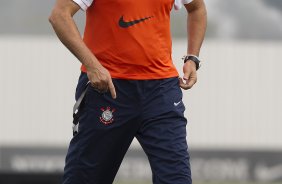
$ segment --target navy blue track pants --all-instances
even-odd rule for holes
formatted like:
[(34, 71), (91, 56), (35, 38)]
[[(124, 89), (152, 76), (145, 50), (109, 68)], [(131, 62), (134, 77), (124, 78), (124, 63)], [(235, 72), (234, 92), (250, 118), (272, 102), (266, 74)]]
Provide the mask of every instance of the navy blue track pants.
[[(155, 80), (130, 80), (112, 79), (117, 92), (117, 99), (113, 100), (109, 92), (102, 94), (98, 92), (90, 86), (87, 90), (83, 103), (80, 107), (79, 112), (79, 125), (78, 132), (72, 139), (70, 143), (65, 166), (63, 180), (63, 184), (111, 184), (113, 181), (125, 154), (129, 147), (134, 137), (136, 137), (148, 157), (152, 172), (154, 184), (192, 184), (188, 150), (186, 139), (186, 127), (187, 121), (183, 114), (185, 109), (182, 99), (182, 92), (179, 86), (178, 77), (165, 79)], [(82, 73), (79, 79), (76, 92), (76, 100), (85, 88), (88, 79), (86, 74)]]

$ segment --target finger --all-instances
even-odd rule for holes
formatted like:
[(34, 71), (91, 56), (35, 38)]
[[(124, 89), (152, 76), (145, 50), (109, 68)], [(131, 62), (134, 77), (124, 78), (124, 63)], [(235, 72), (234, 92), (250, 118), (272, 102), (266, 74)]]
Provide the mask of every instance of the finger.
[(105, 79), (103, 80), (102, 78), (99, 82), (99, 88), (100, 90), (104, 90), (108, 87), (107, 80)]
[(106, 93), (108, 91), (108, 87), (104, 88), (99, 88), (96, 90), (100, 92), (98, 93)]
[(92, 83), (91, 81), (91, 86), (94, 88), (98, 88), (98, 84), (96, 83)]
[(116, 95), (117, 97), (116, 92), (116, 91), (113, 83), (111, 79), (110, 80), (108, 84), (108, 87), (110, 91), (111, 95), (113, 99), (116, 99)]
[(183, 79), (187, 81), (189, 78), (191, 74), (191, 71), (187, 70), (189, 71), (184, 72)]
[(107, 92), (108, 88), (108, 86), (106, 90), (105, 89), (101, 87), (101, 85), (96, 82), (97, 83), (91, 83), (91, 85), (94, 89), (96, 91), (99, 93), (103, 93)]
[(179, 77), (178, 80), (179, 78), (179, 85), (180, 85), (184, 84), (183, 79)]
[(181, 77), (180, 79), (179, 77), (179, 85), (182, 86), (186, 84)]
[(188, 81), (187, 85), (188, 89), (191, 89), (196, 82), (198, 80), (194, 77), (191, 77)]
[(104, 93), (108, 91), (108, 85), (103, 83), (102, 83), (98, 86), (98, 89), (99, 91)]
[(183, 79), (181, 78), (179, 78), (179, 84), (181, 88), (185, 90), (189, 89), (188, 86), (188, 84), (184, 83)]
[(185, 90), (186, 90), (190, 89), (187, 84), (183, 84), (185, 85), (180, 85), (181, 88)]

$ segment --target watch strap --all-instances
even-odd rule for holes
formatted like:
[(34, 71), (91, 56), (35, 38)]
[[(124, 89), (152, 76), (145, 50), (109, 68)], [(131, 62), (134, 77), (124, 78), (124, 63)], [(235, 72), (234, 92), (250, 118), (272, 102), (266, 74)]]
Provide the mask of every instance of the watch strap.
[(188, 55), (184, 57), (184, 63), (185, 63), (190, 60), (194, 62), (196, 65), (196, 69), (197, 71), (200, 67), (200, 61), (197, 56), (189, 55)]

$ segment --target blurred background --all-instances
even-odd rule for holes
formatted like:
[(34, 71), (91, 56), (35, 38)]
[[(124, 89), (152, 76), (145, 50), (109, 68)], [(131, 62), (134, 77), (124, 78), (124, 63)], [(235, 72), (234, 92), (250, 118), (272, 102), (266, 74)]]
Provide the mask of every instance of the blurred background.
[[(282, 69), (282, 0), (206, 0), (208, 15), (208, 27), (207, 36), (201, 52), (202, 66), (198, 73), (199, 80), (192, 90), (184, 91), (184, 102), (186, 106), (186, 116), (189, 122), (187, 126), (187, 138), (191, 155), (192, 175), (196, 184), (206, 184), (261, 183), (265, 184), (282, 183)], [(49, 14), (56, 0), (20, 0), (1, 1), (0, 12), (0, 130), (0, 184), (48, 184), (59, 183), (64, 164), (64, 159), (68, 144), (72, 136), (72, 107), (74, 103), (74, 93), (79, 73), (80, 64), (57, 39), (48, 21)], [(151, 171), (147, 159), (136, 140), (134, 141), (124, 160), (116, 179), (115, 184), (144, 184), (151, 183)], [(179, 11), (172, 10), (173, 59), (181, 75), (182, 67), (182, 57), (186, 52), (186, 11), (184, 7)], [(85, 13), (81, 11), (74, 16), (82, 35), (83, 33)]]

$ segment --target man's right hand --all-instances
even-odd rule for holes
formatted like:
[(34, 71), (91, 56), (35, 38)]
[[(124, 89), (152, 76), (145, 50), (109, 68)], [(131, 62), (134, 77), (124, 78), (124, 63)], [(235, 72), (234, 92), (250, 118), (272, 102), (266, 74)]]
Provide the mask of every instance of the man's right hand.
[(103, 93), (108, 91), (109, 90), (113, 99), (116, 99), (116, 93), (114, 85), (110, 74), (108, 70), (101, 65), (93, 67), (88, 67), (87, 70), (87, 75), (90, 82), (93, 87), (99, 92)]
[(57, 0), (52, 12), (49, 18), (49, 20), (53, 27), (57, 35), (62, 42), (78, 59), (87, 69), (87, 74), (89, 79), (91, 83), (98, 91), (103, 92), (110, 91), (112, 98), (116, 99), (116, 92), (110, 74), (107, 69), (102, 66), (97, 59), (85, 44), (82, 39), (77, 27), (73, 19), (73, 16), (80, 8), (78, 4), (71, 0)]

